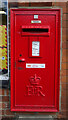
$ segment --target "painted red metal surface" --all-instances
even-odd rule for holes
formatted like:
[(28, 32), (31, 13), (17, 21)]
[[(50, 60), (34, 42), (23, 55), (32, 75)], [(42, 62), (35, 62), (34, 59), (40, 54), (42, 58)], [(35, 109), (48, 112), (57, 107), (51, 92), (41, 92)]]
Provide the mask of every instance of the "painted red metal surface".
[[(43, 112), (57, 112), (59, 109), (59, 90), (60, 66), (60, 21), (60, 9), (11, 9), (11, 111), (29, 111), (36, 112), (34, 111)], [(38, 18), (34, 18), (34, 15), (38, 15)], [(42, 22), (40, 23), (36, 23), (38, 20)], [(35, 20), (35, 23), (32, 23), (31, 22), (32, 19), (32, 22)], [(37, 50), (35, 46), (35, 45), (37, 45)], [(39, 54), (38, 52), (39, 50)]]

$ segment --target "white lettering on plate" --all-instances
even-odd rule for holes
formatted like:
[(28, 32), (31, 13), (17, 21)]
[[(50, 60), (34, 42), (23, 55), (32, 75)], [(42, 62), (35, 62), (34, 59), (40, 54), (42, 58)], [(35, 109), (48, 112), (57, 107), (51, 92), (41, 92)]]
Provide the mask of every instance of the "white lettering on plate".
[(39, 56), (40, 48), (40, 42), (38, 41), (33, 41), (32, 44), (32, 56)]
[(41, 23), (41, 20), (31, 20), (31, 23)]
[(34, 19), (38, 19), (38, 15), (34, 15)]
[(45, 68), (45, 64), (37, 64), (33, 63), (35, 64), (31, 63), (26, 63), (26, 68)]

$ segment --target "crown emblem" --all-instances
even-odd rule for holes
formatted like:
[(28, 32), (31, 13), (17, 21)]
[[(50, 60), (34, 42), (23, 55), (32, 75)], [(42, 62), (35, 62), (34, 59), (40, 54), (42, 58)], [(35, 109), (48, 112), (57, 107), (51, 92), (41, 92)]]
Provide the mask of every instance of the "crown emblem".
[(35, 74), (35, 75), (30, 77), (30, 81), (31, 85), (38, 85), (40, 81), (41, 78), (39, 77)]

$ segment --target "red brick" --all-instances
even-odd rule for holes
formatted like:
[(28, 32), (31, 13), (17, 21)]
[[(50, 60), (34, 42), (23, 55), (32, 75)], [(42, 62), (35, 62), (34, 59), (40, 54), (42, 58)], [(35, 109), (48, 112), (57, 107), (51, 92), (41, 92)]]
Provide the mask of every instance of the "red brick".
[(61, 83), (66, 84), (64, 83), (68, 84), (68, 76), (61, 76)]
[(52, 2), (52, 5), (57, 7), (62, 8), (62, 12), (65, 13), (66, 13), (66, 2)]
[(66, 91), (68, 91), (68, 90), (63, 89), (63, 86), (61, 90), (61, 95), (62, 97), (66, 97)]
[(61, 76), (65, 76), (68, 75), (68, 70), (66, 70), (62, 69), (60, 73)]
[(39, 7), (48, 6), (52, 6), (52, 2), (31, 2), (30, 5), (32, 7)]
[(64, 90), (68, 90), (68, 84), (62, 84), (62, 89)]
[(67, 117), (65, 118), (68, 118), (68, 114), (67, 116), (68, 111), (66, 110), (61, 110), (61, 114), (65, 116)]
[(61, 114), (66, 116), (67, 118), (68, 116), (67, 114), (68, 112), (67, 110), (63, 110), (62, 112), (61, 110)]
[(62, 87), (61, 92), (61, 104), (66, 104), (66, 110), (68, 107), (68, 90), (66, 86), (65, 84), (65, 89), (63, 85)]
[(66, 7), (66, 2), (56, 2), (56, 6), (59, 6), (57, 5), (61, 6)]
[(61, 111), (65, 111), (63, 110), (68, 111), (68, 102), (66, 100), (66, 103), (61, 103)]
[(68, 62), (68, 56), (62, 56), (62, 62)]
[[(67, 42), (67, 38), (66, 33), (64, 34), (62, 34), (62, 40), (63, 44), (65, 42)], [(64, 28), (63, 27), (63, 29), (64, 29)]]
[(66, 6), (66, 2), (52, 2), (53, 7), (54, 5), (59, 6), (57, 5), (62, 6)]
[(24, 7), (22, 6), (27, 7), (29, 6), (29, 2), (24, 3), (26, 2), (18, 2), (18, 6), (20, 7)]
[(9, 96), (0, 96), (0, 102), (8, 102), (9, 100)]
[(61, 108), (62, 112), (63, 110), (67, 110), (67, 108), (68, 104), (64, 103), (62, 105), (61, 103)]
[(60, 6), (62, 9), (62, 13), (66, 13), (67, 11), (66, 12), (66, 7), (62, 6)]
[(6, 95), (9, 96), (9, 92), (10, 93), (8, 88), (7, 90), (6, 88)]
[(68, 35), (66, 35), (66, 41), (68, 41)]
[[(68, 20), (66, 22), (66, 26), (68, 29)], [(65, 18), (68, 19), (67, 17)], [(67, 15), (68, 15), (68, 14), (67, 13)]]
[(4, 109), (6, 106), (6, 104), (4, 103), (0, 103), (0, 109)]
[(62, 20), (67, 20), (67, 14), (65, 13), (63, 14), (62, 15)]
[(68, 14), (68, 2), (65, 3), (67, 3), (66, 6), (66, 11)]
[(61, 96), (61, 102), (62, 104), (66, 103), (66, 98), (67, 100), (66, 96)]
[(66, 43), (68, 41), (66, 37), (66, 33), (65, 35), (62, 35), (62, 43)]
[(66, 114), (65, 116), (61, 114), (57, 114), (59, 115), (56, 117), (58, 117), (57, 120), (65, 120), (66, 118)]
[(68, 55), (67, 51), (68, 53), (68, 49), (62, 49), (62, 55), (65, 56), (66, 56), (66, 52), (67, 54)]
[(66, 28), (66, 33), (68, 36), (68, 28)]
[(58, 116), (57, 116), (59, 120), (65, 120), (67, 119), (63, 119), (67, 117), (66, 114), (67, 111), (64, 110), (64, 111), (59, 112)]
[(2, 109), (2, 103), (0, 103), (0, 109)]
[(68, 26), (67, 24), (66, 26), (67, 22), (66, 20), (62, 20), (62, 28), (64, 28), (68, 27)]
[(65, 48), (63, 49), (68, 48), (68, 40), (67, 42), (63, 42), (62, 44), (62, 48)]
[(62, 62), (68, 62), (68, 49), (62, 49)]
[[(62, 28), (62, 34), (65, 35), (66, 35), (66, 29), (68, 28)], [(63, 37), (63, 36), (62, 35), (62, 37)]]
[(0, 95), (4, 95), (4, 89), (1, 89), (0, 87)]
[(66, 70), (67, 68), (68, 70), (68, 63), (64, 62), (66, 63), (62, 63), (62, 69)]
[(9, 8), (18, 7), (18, 3), (16, 2), (10, 2), (10, 0), (9, 0), (8, 5)]
[(67, 42), (68, 40), (67, 39), (66, 32), (65, 34), (61, 33), (63, 34), (62, 37), (62, 43)]
[(68, 12), (66, 15), (67, 25), (68, 23)]

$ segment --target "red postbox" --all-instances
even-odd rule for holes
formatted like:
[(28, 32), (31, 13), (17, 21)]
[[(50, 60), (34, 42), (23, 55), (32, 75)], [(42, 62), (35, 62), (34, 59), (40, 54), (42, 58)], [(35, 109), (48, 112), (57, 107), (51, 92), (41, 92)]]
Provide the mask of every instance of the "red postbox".
[(60, 21), (60, 9), (11, 9), (11, 111), (27, 111), (50, 112), (57, 112), (59, 109), (59, 86), (60, 66)]

